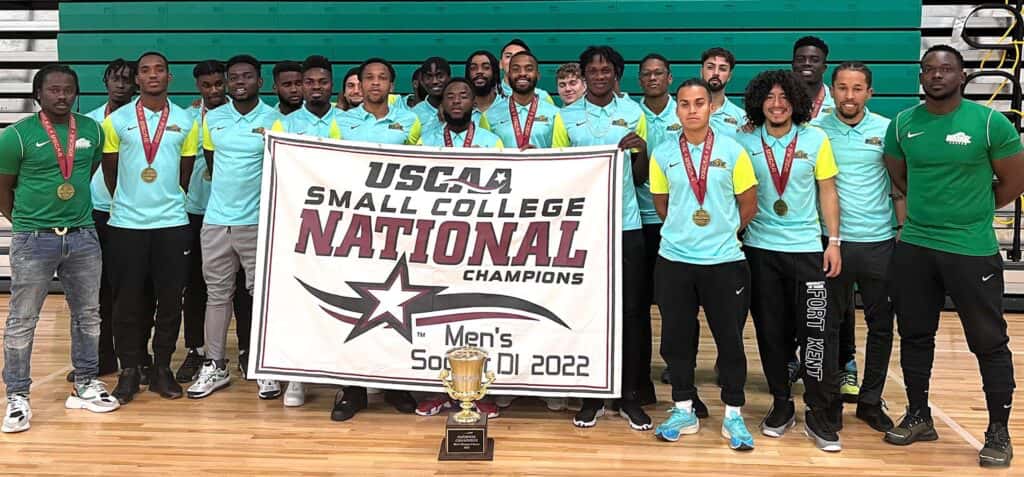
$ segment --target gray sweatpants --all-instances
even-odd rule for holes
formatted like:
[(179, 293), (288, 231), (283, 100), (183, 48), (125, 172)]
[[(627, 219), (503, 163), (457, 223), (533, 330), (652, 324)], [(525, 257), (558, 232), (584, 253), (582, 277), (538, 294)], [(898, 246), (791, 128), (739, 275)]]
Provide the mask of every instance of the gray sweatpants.
[(240, 263), (245, 273), (247, 290), (252, 294), (254, 281), (258, 225), (226, 226), (204, 224), (201, 231), (200, 238), (203, 257), (203, 273), (207, 286), (207, 299), (204, 328), (206, 352), (207, 359), (218, 360), (225, 360), (225, 350), (228, 328), (232, 314), (232, 302), (235, 291), (235, 274)]

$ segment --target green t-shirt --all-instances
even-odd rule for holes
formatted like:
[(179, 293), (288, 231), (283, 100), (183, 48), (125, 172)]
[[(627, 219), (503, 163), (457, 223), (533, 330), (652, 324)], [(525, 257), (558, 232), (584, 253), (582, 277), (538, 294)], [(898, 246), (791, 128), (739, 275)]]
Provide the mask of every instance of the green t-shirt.
[[(77, 133), (73, 170), (69, 181), (76, 191), (69, 201), (60, 200), (57, 196), (57, 189), (64, 181), (50, 140), (39, 119), (39, 114), (35, 114), (7, 127), (0, 135), (0, 174), (17, 175), (14, 193), (13, 216), (13, 232), (24, 232), (57, 227), (93, 226), (90, 187), (93, 166), (102, 160), (103, 133), (98, 123), (84, 115), (75, 114)], [(54, 124), (55, 133), (67, 152), (68, 124)]]
[(993, 228), (994, 201), (992, 161), (1006, 158), (1024, 150), (1018, 133), (1013, 126), (1000, 112), (964, 99), (956, 111), (940, 116), (930, 113), (923, 104), (900, 112), (887, 129), (884, 151), (887, 156), (907, 162), (907, 217), (901, 237), (907, 243), (950, 253), (973, 256), (988, 256), (998, 253), (998, 245)]

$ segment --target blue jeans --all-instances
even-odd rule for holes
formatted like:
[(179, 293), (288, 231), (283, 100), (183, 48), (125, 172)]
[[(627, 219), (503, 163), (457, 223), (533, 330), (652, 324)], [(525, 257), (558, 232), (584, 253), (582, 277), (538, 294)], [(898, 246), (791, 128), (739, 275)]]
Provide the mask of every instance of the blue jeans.
[(98, 370), (98, 346), (100, 331), (100, 321), (98, 300), (102, 265), (101, 249), (95, 229), (86, 227), (61, 236), (51, 232), (17, 232), (13, 234), (10, 250), (11, 278), (10, 310), (4, 332), (4, 359), (3, 379), (7, 388), (7, 394), (28, 394), (31, 385), (30, 366), (34, 334), (40, 311), (48, 292), (50, 283), (55, 272), (60, 280), (71, 314), (71, 351), (76, 383), (84, 383), (96, 377)]

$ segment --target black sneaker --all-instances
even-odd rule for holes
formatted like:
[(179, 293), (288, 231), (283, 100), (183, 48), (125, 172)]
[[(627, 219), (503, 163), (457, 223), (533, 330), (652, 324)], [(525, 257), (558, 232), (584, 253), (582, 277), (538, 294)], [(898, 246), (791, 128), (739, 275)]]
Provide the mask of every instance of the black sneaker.
[(139, 391), (140, 381), (139, 368), (126, 368), (120, 374), (117, 385), (111, 394), (118, 400), (120, 404), (125, 404), (132, 401)]
[(198, 375), (205, 359), (204, 355), (200, 354), (196, 348), (189, 348), (186, 357), (175, 374), (176, 381), (180, 383), (185, 383), (194, 381)]
[(581, 428), (589, 428), (595, 426), (598, 418), (602, 417), (605, 413), (604, 402), (600, 399), (588, 398), (584, 400), (582, 409), (576, 413), (573, 419), (574, 426)]
[(651, 418), (636, 401), (620, 401), (619, 412), (620, 416), (626, 419), (633, 430), (642, 431), (650, 430), (653, 426)]
[(893, 428), (894, 424), (892, 420), (885, 412), (884, 408), (885, 404), (881, 402), (877, 404), (870, 404), (862, 402), (858, 402), (856, 413), (856, 417), (867, 423), (873, 429), (880, 432), (887, 432)]
[(887, 431), (884, 437), (885, 442), (895, 445), (905, 446), (920, 441), (936, 441), (938, 437), (933, 421), (929, 413), (918, 411), (911, 413), (908, 408), (907, 414), (903, 418), (899, 425)]
[(805, 434), (816, 446), (819, 449), (826, 452), (837, 452), (841, 451), (841, 443), (838, 433), (832, 423), (828, 412), (809, 410), (805, 412), (805, 424), (804, 428)]
[(760, 426), (763, 434), (769, 437), (778, 438), (782, 437), (788, 430), (796, 425), (795, 408), (793, 401), (775, 399), (771, 409), (762, 422)]
[(356, 414), (367, 407), (367, 394), (365, 388), (351, 386), (338, 393), (337, 393), (331, 414), (331, 420), (336, 421), (346, 421), (352, 418)]
[(826, 416), (829, 421), (830, 426), (837, 432), (842, 431), (843, 427), (843, 401), (837, 398), (833, 400), (826, 414)]
[(1013, 455), (1012, 447), (1007, 427), (1001, 423), (991, 423), (985, 433), (985, 444), (979, 454), (979, 464), (983, 467), (1008, 467), (1012, 459)]
[(74, 383), (75, 379), (74, 380), (75, 374), (74, 369), (71, 369), (66, 376), (66, 381), (69, 383)]
[(402, 413), (409, 414), (414, 413), (417, 407), (417, 402), (413, 397), (410, 392), (406, 391), (392, 390), (384, 390), (384, 396), (385, 402), (392, 405), (397, 410)]
[(166, 399), (177, 399), (183, 397), (183, 389), (176, 381), (172, 372), (168, 366), (153, 366), (149, 382), (148, 390), (157, 394)]
[(660, 379), (663, 384), (671, 384), (671, 377), (670, 372), (668, 367), (666, 367), (662, 372), (660, 378)]
[(705, 403), (697, 395), (693, 401), (693, 409), (696, 416), (701, 419), (705, 419), (709, 417), (709, 412), (707, 407)]

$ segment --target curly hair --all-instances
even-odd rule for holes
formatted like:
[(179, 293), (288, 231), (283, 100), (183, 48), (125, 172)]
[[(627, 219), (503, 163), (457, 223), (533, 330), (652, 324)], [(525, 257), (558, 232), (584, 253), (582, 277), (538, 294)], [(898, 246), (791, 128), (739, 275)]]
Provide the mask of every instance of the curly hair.
[(792, 107), (792, 120), (794, 124), (801, 124), (811, 120), (811, 112), (812, 100), (804, 88), (803, 81), (794, 72), (783, 70), (769, 70), (760, 73), (748, 83), (744, 96), (744, 106), (748, 119), (753, 125), (758, 127), (763, 125), (766, 119), (763, 109), (763, 104), (774, 85), (780, 85)]

